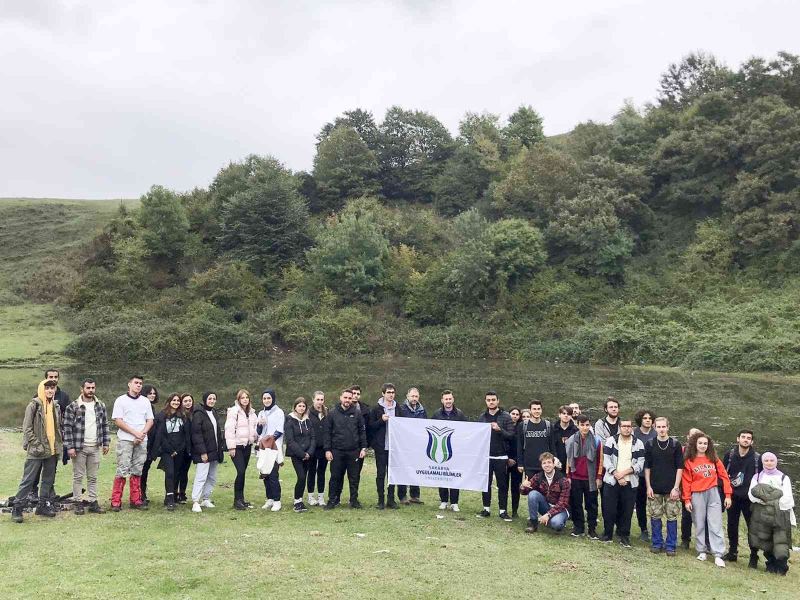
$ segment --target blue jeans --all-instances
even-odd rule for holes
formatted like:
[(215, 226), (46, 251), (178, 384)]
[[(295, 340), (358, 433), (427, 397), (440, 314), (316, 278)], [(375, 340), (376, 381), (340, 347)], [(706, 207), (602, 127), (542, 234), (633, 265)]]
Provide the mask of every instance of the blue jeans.
[[(528, 495), (528, 504), (530, 519), (533, 520), (538, 518), (538, 516), (545, 514), (553, 507), (540, 492), (533, 490)], [(563, 529), (568, 518), (568, 512), (564, 510), (551, 517), (548, 522), (547, 526), (556, 531), (559, 531)]]

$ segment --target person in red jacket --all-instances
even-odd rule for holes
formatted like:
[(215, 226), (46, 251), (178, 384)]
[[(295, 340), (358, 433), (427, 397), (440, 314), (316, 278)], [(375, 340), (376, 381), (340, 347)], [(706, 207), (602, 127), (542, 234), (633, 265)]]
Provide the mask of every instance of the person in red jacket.
[[(684, 466), (682, 474), (682, 494), (686, 510), (691, 513), (696, 533), (696, 548), (698, 552), (697, 560), (705, 561), (709, 550), (715, 555), (715, 564), (719, 567), (726, 567), (722, 557), (725, 552), (722, 523), (722, 504), (717, 483), (722, 482), (725, 508), (731, 508), (732, 487), (727, 471), (717, 456), (713, 442), (704, 432), (697, 432), (690, 436), (684, 457)], [(705, 538), (706, 527), (708, 527), (709, 538), (707, 546)]]

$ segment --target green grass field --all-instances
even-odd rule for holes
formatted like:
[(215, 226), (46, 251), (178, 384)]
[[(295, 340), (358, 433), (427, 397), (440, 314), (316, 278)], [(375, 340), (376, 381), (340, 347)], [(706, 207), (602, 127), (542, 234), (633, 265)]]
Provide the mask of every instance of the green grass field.
[[(423, 490), (424, 505), (383, 512), (375, 511), (374, 466), (370, 459), (365, 466), (360, 489), (365, 509), (357, 512), (344, 507), (328, 513), (316, 508), (303, 515), (290, 511), (294, 473), (290, 466), (282, 470), (284, 510), (276, 514), (256, 509), (243, 513), (231, 509), (234, 471), (229, 460), (222, 466), (213, 499), (217, 507), (196, 515), (186, 505), (169, 514), (161, 507), (163, 472), (153, 469), (150, 511), (86, 516), (62, 514), (53, 519), (26, 515), (25, 524), (13, 524), (7, 514), (0, 516), (0, 577), (3, 599), (54, 597), (66, 599), (149, 598), (187, 599), (214, 598), (510, 598), (518, 595), (554, 598), (797, 598), (800, 568), (795, 564), (785, 578), (747, 569), (745, 563), (731, 564), (725, 570), (695, 560), (694, 552), (680, 552), (676, 558), (652, 555), (638, 539), (632, 549), (547, 532), (525, 535), (523, 519), (508, 525), (495, 516), (485, 521), (474, 516), (480, 505), (479, 493), (463, 493), (460, 515), (438, 512), (436, 490)], [(15, 493), (25, 456), (19, 447), (19, 434), (0, 433), (0, 498)], [(113, 450), (101, 466), (101, 497), (106, 506), (114, 468)], [(263, 503), (263, 487), (252, 470), (246, 486), (246, 496), (252, 503)], [(70, 487), (71, 467), (58, 467), (57, 491), (64, 494)]]

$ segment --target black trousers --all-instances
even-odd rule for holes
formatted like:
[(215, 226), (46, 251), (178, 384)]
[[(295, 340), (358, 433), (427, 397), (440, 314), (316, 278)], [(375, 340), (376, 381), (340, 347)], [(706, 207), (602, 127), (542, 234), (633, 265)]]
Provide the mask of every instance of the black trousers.
[(277, 463), (273, 467), (272, 471), (263, 479), (264, 483), (266, 499), (278, 502), (281, 500), (281, 486), (279, 476), (279, 467)]
[(177, 494), (185, 499), (188, 483), (188, 475), (192, 462), (191, 458), (188, 454), (184, 454), (180, 467), (177, 471)]
[(329, 463), (325, 457), (325, 450), (321, 447), (317, 447), (315, 453), (309, 462), (307, 480), (307, 489), (309, 493), (314, 492), (315, 482), (318, 493), (323, 493), (325, 489), (325, 474)]
[(397, 488), (398, 498), (403, 501), (409, 493), (409, 487), (410, 489), (410, 497), (412, 498), (419, 499), (421, 492), (419, 486), (414, 486), (398, 485)]
[(304, 460), (293, 456), (291, 459), (296, 474), (297, 480), (294, 489), (294, 500), (298, 499), (302, 500), (304, 490), (305, 490), (307, 478), (309, 475), (309, 464), (315, 459), (311, 458)]
[(459, 500), (459, 489), (438, 488), (440, 500), (440, 502), (448, 502), (451, 504), (458, 504)]
[(571, 479), (570, 496), (570, 512), (576, 532), (583, 533), (588, 519), (588, 527), (590, 531), (596, 530), (598, 514), (598, 490), (590, 491), (590, 482), (587, 480)]
[(630, 537), (632, 515), (636, 498), (636, 489), (628, 485), (624, 486), (604, 484), (602, 490), (602, 511), (604, 523), (604, 534), (609, 537), (613, 536), (615, 526), (618, 537)]
[(640, 477), (639, 487), (638, 485), (637, 490), (635, 508), (638, 525), (641, 532), (647, 532), (648, 528), (647, 524), (648, 520), (646, 508), (647, 498), (647, 489), (645, 484), (644, 486), (644, 478)]
[[(376, 488), (379, 502), (383, 502), (385, 498), (385, 482), (388, 469), (389, 451), (376, 449), (375, 452), (376, 467), (377, 471), (376, 480)], [(388, 488), (388, 495), (389, 501), (394, 501), (395, 495), (395, 485), (389, 483)]]
[[(732, 503), (731, 507), (727, 512), (727, 529), (729, 541), (729, 547), (730, 553), (734, 554), (738, 553), (739, 537), (739, 529), (740, 519), (743, 515), (749, 532), (750, 522), (752, 511), (752, 504), (748, 497), (739, 497), (735, 495), (732, 498)], [(750, 547), (752, 554), (754, 548)]]
[(244, 500), (244, 488), (247, 470), (250, 460), (252, 452), (252, 447), (249, 443), (248, 445), (237, 445), (235, 449), (235, 454), (232, 461), (236, 470), (236, 477), (234, 483), (234, 501), (239, 500)]
[(501, 512), (507, 511), (508, 497), (508, 480), (507, 459), (489, 459), (489, 471), (487, 487), (487, 491), (482, 493), (483, 507), (491, 507), (492, 493), (492, 479), (495, 478), (498, 490), (498, 504)]
[(341, 501), (341, 495), (343, 488), (345, 472), (347, 475), (349, 484), (350, 498), (350, 502), (358, 500), (358, 491), (360, 480), (360, 471), (359, 462), (361, 462), (358, 457), (360, 450), (332, 450), (333, 458), (331, 462), (331, 471), (329, 487), (329, 502), (338, 503)]
[(518, 510), (520, 502), (520, 486), (522, 482), (523, 474), (519, 472), (517, 465), (512, 466), (508, 466), (508, 476), (510, 489), (512, 512), (516, 513)]
[(178, 476), (185, 463), (190, 461), (189, 457), (184, 453), (180, 453), (173, 457), (169, 454), (162, 454), (157, 468), (164, 470), (165, 482), (164, 486), (166, 495), (172, 494), (174, 499), (178, 492)]
[(141, 491), (143, 499), (147, 499), (147, 492), (149, 472), (153, 461), (154, 460), (146, 459), (142, 468), (141, 480)]

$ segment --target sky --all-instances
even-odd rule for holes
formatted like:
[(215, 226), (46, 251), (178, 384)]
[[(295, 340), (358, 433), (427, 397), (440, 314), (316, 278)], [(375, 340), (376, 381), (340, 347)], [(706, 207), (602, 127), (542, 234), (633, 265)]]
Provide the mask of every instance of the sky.
[(795, 0), (673, 0), (669, 2), (611, 0), (542, 2), (448, 0), (342, 1), (219, 0), (119, 1), (0, 0), (0, 197), (135, 198), (157, 183), (179, 191), (208, 186), (220, 168), (249, 154), (273, 155), (292, 170), (311, 170), (317, 131), (343, 111), (358, 107), (373, 112), (378, 123), (391, 105), (430, 112), (455, 133), (464, 112), (492, 112), (504, 119), (522, 104), (533, 106), (543, 118), (546, 135), (562, 134), (585, 120), (608, 121), (628, 98), (640, 107), (656, 98), (659, 74), (691, 51), (708, 51), (733, 69), (752, 56), (773, 57), (782, 50), (800, 54), (800, 3)]

